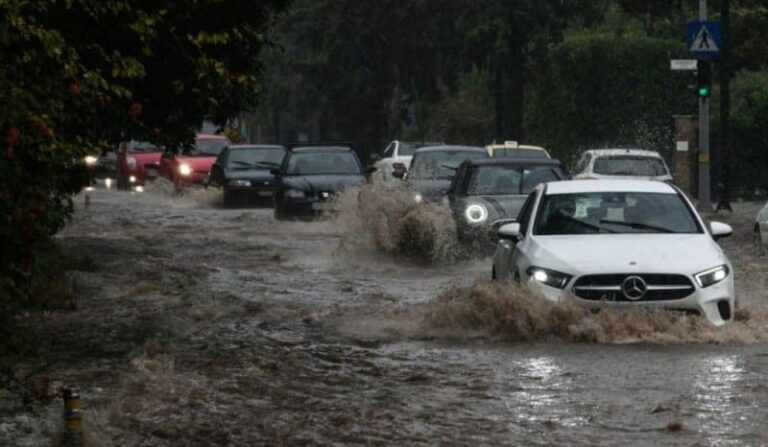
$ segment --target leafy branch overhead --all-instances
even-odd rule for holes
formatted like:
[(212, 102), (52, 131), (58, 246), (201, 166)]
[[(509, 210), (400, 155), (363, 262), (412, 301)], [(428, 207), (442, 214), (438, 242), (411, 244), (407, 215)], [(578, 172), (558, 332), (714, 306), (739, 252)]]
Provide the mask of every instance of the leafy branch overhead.
[(5, 106), (0, 113), (2, 152), (0, 159), (0, 273), (0, 316), (10, 319), (17, 305), (25, 298), (25, 287), (41, 246), (62, 226), (72, 209), (71, 196), (83, 187), (86, 177), (79, 173), (77, 161), (86, 155), (99, 154), (117, 141), (134, 138), (154, 141), (173, 148), (192, 143), (196, 129), (205, 119), (221, 124), (254, 106), (261, 88), (259, 56), (274, 17), (287, 6), (288, 0), (241, 1), (237, 0), (200, 0), (189, 2), (125, 0), (0, 0), (0, 99)]

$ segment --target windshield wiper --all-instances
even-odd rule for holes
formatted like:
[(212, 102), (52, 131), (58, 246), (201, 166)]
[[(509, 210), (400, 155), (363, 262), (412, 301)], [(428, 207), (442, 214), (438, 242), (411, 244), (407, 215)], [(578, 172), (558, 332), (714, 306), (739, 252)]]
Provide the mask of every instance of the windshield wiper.
[(254, 166), (260, 166), (275, 167), (279, 167), (280, 165), (280, 163), (271, 162), (263, 161), (259, 161), (261, 162), (256, 162), (255, 161)]
[(610, 220), (601, 219), (599, 223), (602, 223), (629, 227), (635, 229), (642, 229), (660, 232), (663, 233), (677, 233), (670, 229), (663, 227), (648, 224), (637, 222), (629, 222)]
[[(582, 226), (598, 231), (598, 232), (603, 231), (610, 233), (616, 233), (616, 231), (611, 230), (607, 228), (592, 224), (575, 218), (571, 216), (563, 215), (559, 215), (571, 222), (582, 225)], [(600, 222), (603, 223), (602, 219)]]

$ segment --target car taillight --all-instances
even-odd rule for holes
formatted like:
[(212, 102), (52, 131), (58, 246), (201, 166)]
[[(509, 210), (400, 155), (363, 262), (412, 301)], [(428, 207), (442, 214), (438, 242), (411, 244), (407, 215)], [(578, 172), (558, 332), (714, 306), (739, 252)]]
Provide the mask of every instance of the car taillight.
[(404, 172), (407, 170), (405, 164), (401, 162), (396, 162), (392, 164), (393, 170), (394, 171)]

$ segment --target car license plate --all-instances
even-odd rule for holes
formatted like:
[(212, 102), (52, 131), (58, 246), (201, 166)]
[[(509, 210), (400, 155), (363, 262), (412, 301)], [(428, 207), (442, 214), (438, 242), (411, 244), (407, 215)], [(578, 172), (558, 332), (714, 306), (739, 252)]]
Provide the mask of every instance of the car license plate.
[(148, 168), (146, 169), (147, 177), (152, 178), (156, 178), (158, 174), (158, 170), (155, 168)]
[(258, 191), (258, 196), (263, 197), (272, 197), (273, 195), (273, 191)]

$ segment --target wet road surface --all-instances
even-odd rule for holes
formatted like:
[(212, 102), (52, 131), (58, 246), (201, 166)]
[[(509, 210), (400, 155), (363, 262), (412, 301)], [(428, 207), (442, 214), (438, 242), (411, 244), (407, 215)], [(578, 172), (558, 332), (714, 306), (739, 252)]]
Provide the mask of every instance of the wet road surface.
[[(86, 405), (86, 435), (93, 445), (279, 445), (291, 444), (440, 445), (768, 445), (768, 328), (766, 316), (766, 261), (752, 256), (749, 222), (760, 205), (740, 204), (732, 221), (738, 234), (724, 244), (734, 264), (743, 313), (741, 321), (720, 329), (686, 317), (643, 314), (624, 316), (564, 315), (565, 310), (508, 307), (517, 294), (479, 280), (489, 277), (489, 259), (429, 263), (385, 254), (340, 248), (346, 230), (337, 221), (277, 223), (268, 209), (222, 209), (215, 191), (197, 191), (178, 198), (160, 183), (143, 195), (97, 189), (87, 210), (79, 197), (74, 221), (57, 239), (68, 253), (93, 259), (102, 266), (97, 272), (71, 272), (77, 295), (76, 310), (56, 311), (29, 323), (45, 343), (39, 357), (28, 360), (27, 369), (51, 362), (47, 370), (56, 383), (80, 386)], [(61, 423), (58, 405), (40, 408), (33, 414), (10, 410), (5, 406), (0, 424), (0, 444), (39, 445), (57, 436)]]

